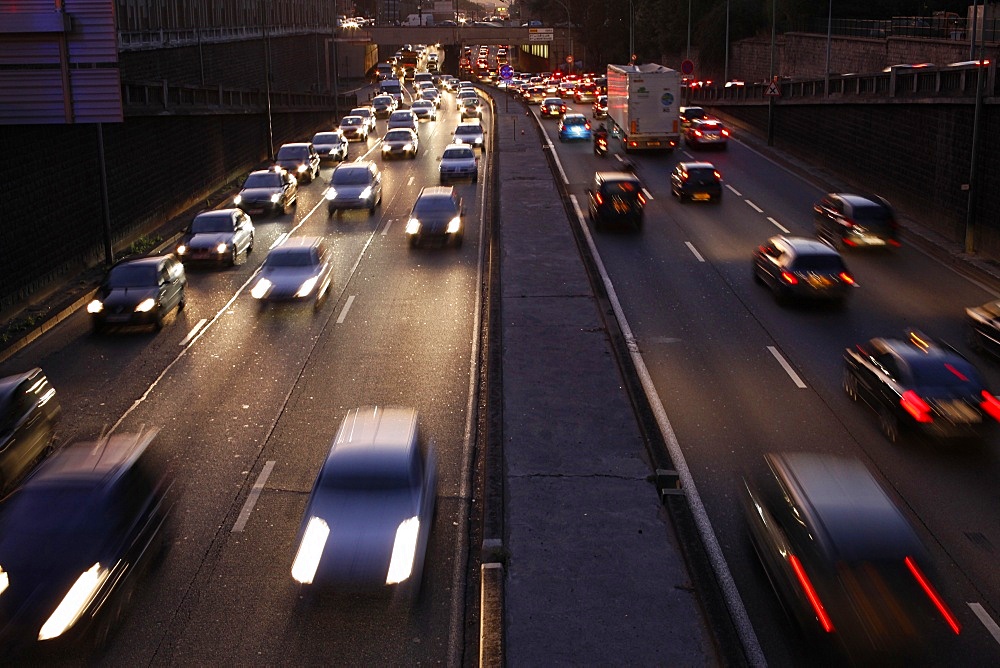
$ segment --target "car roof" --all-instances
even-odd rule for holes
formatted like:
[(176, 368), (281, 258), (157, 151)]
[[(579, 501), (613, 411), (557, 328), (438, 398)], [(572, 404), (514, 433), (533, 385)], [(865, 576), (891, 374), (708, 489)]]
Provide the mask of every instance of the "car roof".
[(571, 113), (563, 115), (563, 121), (572, 120), (577, 120), (581, 119), (586, 120), (586, 115), (579, 113)]
[(618, 171), (607, 171), (605, 172), (598, 172), (594, 175), (596, 180), (602, 182), (630, 182), (639, 183), (640, 181), (636, 175), (630, 173)]
[(853, 206), (869, 206), (883, 208), (888, 204), (875, 196), (871, 196), (849, 193), (833, 193), (831, 194), (841, 199), (845, 202)]
[(815, 238), (807, 237), (788, 236), (778, 235), (770, 239), (770, 243), (800, 255), (806, 254), (811, 255), (833, 255), (840, 256), (839, 252), (827, 244)]
[(766, 458), (773, 472), (802, 516), (801, 520), (820, 546), (833, 556), (849, 560), (900, 558), (919, 555), (923, 549), (913, 529), (882, 487), (863, 463), (855, 459), (815, 453), (769, 453)]
[(363, 469), (369, 464), (383, 471), (387, 464), (395, 463), (406, 471), (413, 449), (417, 445), (412, 437), (417, 427), (417, 411), (409, 408), (384, 408), (369, 406), (351, 410), (340, 425), (324, 466), (324, 474), (331, 465), (339, 467), (344, 466), (354, 470)]
[(710, 169), (714, 170), (715, 168), (714, 163), (704, 162), (681, 162), (677, 165), (685, 170), (702, 169)]
[(317, 247), (323, 245), (323, 238), (319, 237), (302, 236), (300, 237), (288, 237), (280, 244), (272, 249), (271, 252), (277, 251), (281, 249), (297, 249), (309, 247)]
[(231, 219), (233, 216), (236, 210), (231, 208), (224, 209), (201, 212), (195, 216), (196, 219), (201, 218), (203, 219), (208, 218), (226, 218)]
[(455, 190), (453, 186), (428, 186), (423, 188), (416, 199), (443, 198), (451, 199)]
[(291, 147), (298, 148), (307, 148), (311, 145), (307, 142), (296, 142), (283, 144), (279, 148)]
[(112, 477), (131, 466), (146, 449), (158, 432), (155, 428), (135, 433), (110, 434), (95, 441), (78, 441), (62, 448), (48, 458), (31, 478), (34, 484), (69, 481), (91, 481)]
[(908, 332), (909, 338), (880, 337), (873, 340), (895, 353), (909, 363), (914, 362), (918, 364), (941, 362), (952, 361), (950, 362), (960, 361), (966, 364), (970, 364), (961, 354), (947, 346), (939, 343), (932, 338), (916, 330)]
[(34, 375), (38, 374), (40, 378), (44, 377), (40, 368), (36, 367), (35, 368), (25, 372), (8, 376), (0, 379), (0, 399), (5, 398), (5, 395), (13, 391), (14, 388), (26, 379), (30, 378)]
[(128, 265), (148, 265), (157, 266), (169, 256), (150, 255), (136, 258), (124, 259), (115, 264), (113, 268), (116, 267)]

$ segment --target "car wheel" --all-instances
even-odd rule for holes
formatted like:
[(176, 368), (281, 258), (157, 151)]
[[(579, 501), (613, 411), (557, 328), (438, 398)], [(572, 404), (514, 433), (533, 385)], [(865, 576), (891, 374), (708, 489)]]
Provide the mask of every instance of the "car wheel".
[(755, 265), (752, 271), (753, 282), (758, 285), (764, 285), (764, 282), (762, 278)]
[(894, 444), (899, 442), (900, 436), (900, 427), (898, 419), (888, 408), (882, 407), (879, 412), (879, 423), (880, 429), (890, 443)]
[(251, 234), (248, 245), (246, 249), (246, 254), (249, 255), (252, 253), (254, 246), (254, 236)]
[(858, 401), (859, 397), (857, 383), (857, 378), (849, 370), (845, 369), (842, 378), (842, 385), (845, 392), (852, 401)]
[(454, 244), (455, 248), (460, 248), (462, 247), (464, 235), (460, 234), (456, 236), (454, 240)]
[(154, 317), (153, 326), (154, 330), (158, 332), (162, 330), (164, 323), (163, 314), (161, 309), (158, 308)]
[(476, 173), (474, 173), (472, 177), (472, 183), (475, 184), (478, 182), (478, 174)]
[(369, 216), (373, 216), (375, 213), (376, 205), (377, 204), (373, 201), (368, 210), (369, 214)]
[(228, 264), (231, 267), (236, 265), (238, 260), (238, 249), (235, 244), (232, 248)]
[(186, 306), (186, 288), (182, 288), (180, 294), (178, 305), (178, 311), (183, 311)]
[(417, 248), (419, 244), (417, 237), (415, 235), (411, 236), (409, 240), (409, 244), (410, 248)]

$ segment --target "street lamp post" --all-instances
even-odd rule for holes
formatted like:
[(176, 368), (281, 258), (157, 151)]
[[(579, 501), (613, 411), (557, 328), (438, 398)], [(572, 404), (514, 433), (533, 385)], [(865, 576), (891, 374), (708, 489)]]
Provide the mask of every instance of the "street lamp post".
[(726, 18), (725, 41), (724, 75), (724, 85), (729, 82), (728, 66), (729, 64), (729, 50), (730, 18), (730, 0), (727, 0), (726, 5)]
[(633, 0), (629, 0), (629, 55), (630, 63), (634, 63), (635, 50), (634, 39), (634, 7)]
[[(569, 56), (573, 57), (573, 42), (572, 23), (568, 1), (564, 2), (563, 0), (554, 0), (560, 5), (566, 9), (567, 13), (567, 28), (569, 32)], [(574, 62), (567, 63), (571, 68), (574, 67)]]

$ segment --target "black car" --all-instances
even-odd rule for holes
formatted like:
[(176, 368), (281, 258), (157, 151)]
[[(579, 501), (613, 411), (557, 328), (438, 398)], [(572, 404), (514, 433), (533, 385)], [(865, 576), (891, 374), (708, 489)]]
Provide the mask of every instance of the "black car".
[(276, 165), (293, 174), (297, 180), (309, 183), (320, 174), (320, 156), (311, 142), (302, 142), (285, 144), (280, 147), (276, 155), (275, 161)]
[(251, 172), (246, 179), (240, 192), (234, 197), (234, 204), (247, 213), (269, 213), (275, 215), (287, 213), (288, 209), (297, 203), (297, 179), (284, 169), (278, 168)]
[(254, 228), (250, 216), (240, 209), (234, 208), (203, 212), (195, 217), (176, 251), (183, 263), (201, 262), (234, 266), (242, 253), (248, 255), (253, 251), (254, 241)]
[(882, 247), (895, 248), (900, 246), (899, 226), (893, 209), (885, 198), (844, 193), (829, 193), (814, 205), (814, 218), (816, 235), (839, 248), (848, 247)]
[(875, 338), (847, 349), (844, 354), (843, 388), (851, 399), (864, 401), (877, 413), (881, 430), (891, 442), (899, 441), (905, 429), (927, 436), (942, 439), (980, 437), (993, 422), (1000, 421), (1000, 400), (986, 388), (977, 369), (956, 350), (917, 331), (910, 331), (905, 338)]
[(172, 255), (163, 255), (124, 260), (114, 265), (108, 272), (94, 299), (89, 303), (87, 309), (91, 316), (94, 331), (99, 332), (109, 325), (152, 325), (156, 331), (162, 329), (165, 316), (173, 309), (183, 310), (186, 303), (185, 292), (187, 281), (183, 264)]
[(567, 111), (567, 107), (560, 97), (548, 97), (541, 101), (540, 112), (541, 117), (546, 118), (559, 118)]
[(638, 177), (631, 173), (623, 172), (596, 172), (591, 187), (587, 190), (588, 200), (588, 215), (597, 230), (612, 224), (622, 224), (634, 226), (637, 231), (642, 229), (644, 218), (644, 207), (648, 198), (644, 187)]
[(1000, 359), (1000, 300), (995, 300), (979, 306), (966, 308), (966, 322), (968, 329), (968, 342), (971, 348), (987, 353)]
[(29, 479), (2, 504), (0, 514), (0, 656), (12, 657), (51, 649), (76, 654), (82, 640), (99, 647), (116, 626), (143, 571), (160, 559), (170, 543), (167, 533), (169, 480), (153, 462), (150, 445), (156, 430), (141, 433), (111, 435), (94, 442), (76, 442), (59, 450), (43, 463)]
[(688, 200), (720, 203), (723, 194), (721, 174), (712, 163), (704, 162), (682, 162), (677, 164), (671, 174), (671, 191), (682, 203)]
[(934, 583), (935, 577), (924, 546), (902, 512), (863, 463), (854, 459), (822, 454), (788, 452), (765, 455), (769, 473), (744, 482), (741, 498), (752, 544), (772, 586), (783, 606), (818, 655), (843, 654), (843, 665), (876, 665), (882, 660), (891, 665), (907, 665), (907, 659), (921, 663), (923, 649), (931, 644), (939, 647), (960, 633), (960, 624)]
[(768, 286), (779, 301), (788, 301), (792, 299), (827, 300), (843, 303), (858, 285), (838, 252), (826, 244), (811, 238), (786, 236), (776, 236), (757, 247), (753, 255), (753, 276), (756, 283)]
[(462, 246), (464, 231), (464, 217), (465, 211), (462, 200), (453, 186), (432, 186), (422, 188), (414, 204), (407, 222), (405, 230), (411, 247), (422, 245), (428, 240), (439, 241), (443, 246), (451, 242), (457, 248)]
[(61, 408), (54, 389), (41, 369), (35, 368), (27, 372), (0, 378), (0, 494), (6, 491), (30, 470), (34, 464), (50, 450), (56, 422), (60, 416)]

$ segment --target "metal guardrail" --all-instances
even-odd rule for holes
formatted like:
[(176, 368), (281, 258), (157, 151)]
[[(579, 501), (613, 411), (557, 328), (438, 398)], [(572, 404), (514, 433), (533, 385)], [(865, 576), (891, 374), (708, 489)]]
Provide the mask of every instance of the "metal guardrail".
[[(228, 89), (221, 86), (212, 87), (172, 84), (165, 80), (158, 83), (122, 83), (123, 101), (126, 115), (160, 114), (170, 112), (187, 114), (210, 113), (259, 113), (266, 109), (268, 101), (267, 93), (263, 90), (251, 89)], [(304, 111), (330, 109), (335, 109), (335, 96), (329, 95), (271, 90), (270, 101), (272, 109), (285, 111), (298, 110)]]
[(118, 49), (123, 52), (144, 50), (255, 39), (271, 38), (307, 34), (332, 35), (334, 29), (330, 26), (316, 26), (311, 28), (270, 26), (265, 33), (261, 26), (235, 26), (222, 28), (184, 29), (166, 29), (143, 31), (118, 31)]
[[(979, 75), (985, 75), (985, 97), (995, 97), (999, 94), (995, 62), (986, 67), (973, 65), (949, 67), (905, 68), (896, 67), (887, 73), (830, 75), (828, 94), (826, 88), (827, 78), (785, 79), (777, 81), (781, 100), (811, 100), (852, 97), (891, 98), (960, 98), (975, 99)], [(770, 83), (762, 82), (740, 86), (710, 86), (690, 90), (690, 101), (697, 102), (767, 103), (769, 97), (766, 93)]]

